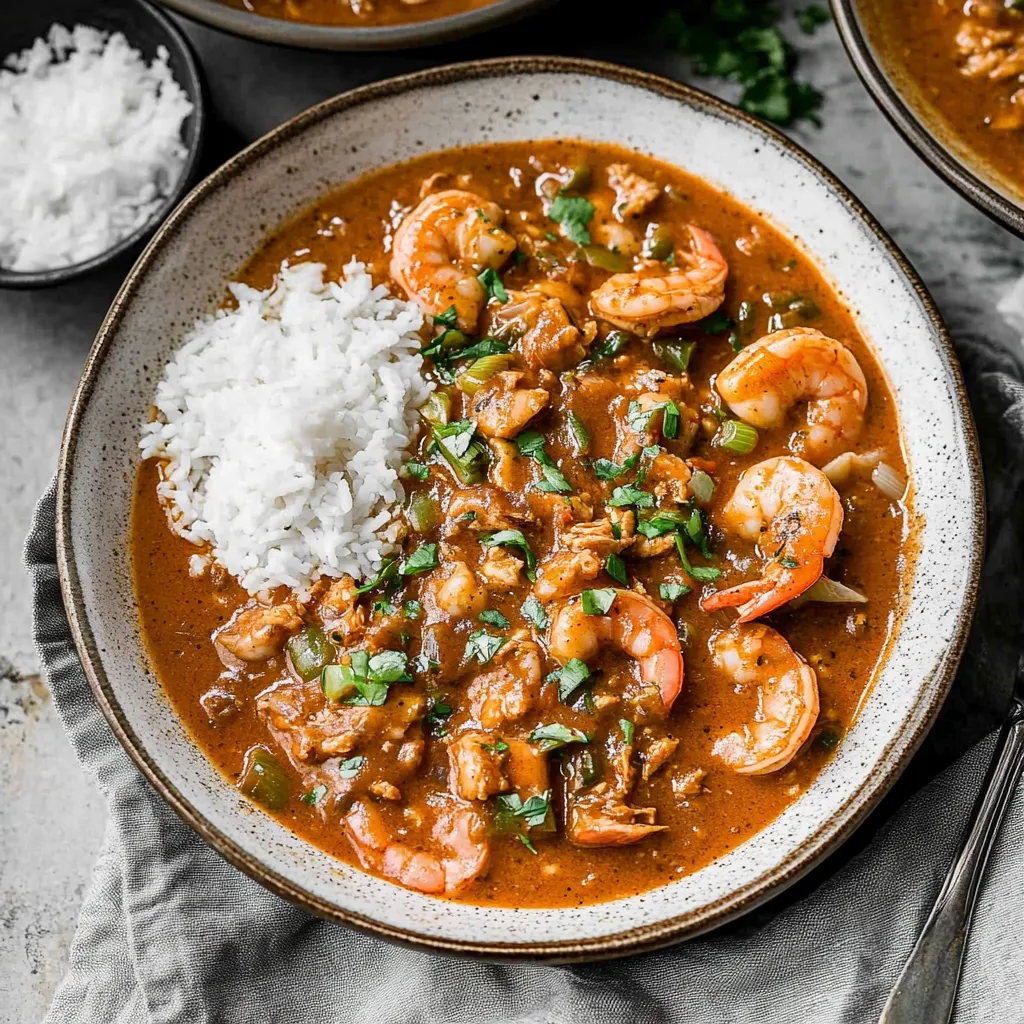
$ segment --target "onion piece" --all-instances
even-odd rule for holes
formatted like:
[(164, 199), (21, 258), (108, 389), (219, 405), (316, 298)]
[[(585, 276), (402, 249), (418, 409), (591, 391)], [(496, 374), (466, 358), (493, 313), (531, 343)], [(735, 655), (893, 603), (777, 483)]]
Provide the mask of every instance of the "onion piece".
[(822, 603), (868, 603), (868, 598), (859, 592), (827, 577), (822, 576), (800, 596), (800, 601), (814, 601)]
[(884, 454), (884, 450), (878, 449), (869, 452), (858, 454), (851, 452), (846, 452), (838, 456), (821, 468), (824, 474), (835, 487), (844, 487), (854, 475), (865, 475), (874, 471), (881, 461)]
[(884, 462), (879, 462), (871, 474), (871, 479), (873, 483), (884, 496), (894, 501), (901, 501), (907, 489), (907, 482), (906, 478)]

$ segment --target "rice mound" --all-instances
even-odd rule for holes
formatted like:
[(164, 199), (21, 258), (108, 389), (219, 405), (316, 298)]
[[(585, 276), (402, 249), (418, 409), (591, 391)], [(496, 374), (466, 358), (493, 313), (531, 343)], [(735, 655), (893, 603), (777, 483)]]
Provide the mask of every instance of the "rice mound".
[(405, 496), (398, 474), (416, 433), (417, 411), (433, 388), (421, 375), (421, 312), (411, 303), (391, 297), (384, 286), (374, 286), (364, 264), (351, 260), (339, 282), (324, 282), (322, 263), (283, 264), (271, 288), (262, 292), (236, 282), (228, 286), (238, 305), (197, 323), (166, 367), (153, 403), (159, 415), (143, 427), (142, 456), (166, 460), (158, 490), (177, 533), (197, 545), (209, 545), (212, 556), (253, 595), (283, 585), (305, 594), (315, 579), (350, 574), (357, 579), (377, 572), (397, 539), (396, 507)]

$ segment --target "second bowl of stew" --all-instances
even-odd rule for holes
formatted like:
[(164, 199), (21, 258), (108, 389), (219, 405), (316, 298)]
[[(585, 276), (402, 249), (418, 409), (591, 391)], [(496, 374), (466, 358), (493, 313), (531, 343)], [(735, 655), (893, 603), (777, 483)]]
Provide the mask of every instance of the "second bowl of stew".
[[(843, 187), (784, 138), (700, 93), (647, 75), (589, 62), (525, 58), (451, 67), (355, 91), (313, 109), (254, 145), (195, 191), (133, 273), (100, 334), (78, 393), (62, 459), (59, 541), (63, 586), (91, 683), (123, 742), (160, 791), (220, 852), (270, 887), (328, 917), (406, 941), (472, 955), (571, 958), (629, 952), (697, 933), (757, 904), (813, 865), (848, 834), (894, 780), (941, 706), (969, 623), (981, 550), (982, 495), (972, 427), (947, 336), (912, 269)], [(310, 488), (345, 483), (339, 509), (304, 497), (245, 495), (266, 466), (236, 461), (289, 437), (290, 463), (350, 405), (361, 410), (325, 454), (309, 455)], [(379, 402), (409, 402), (390, 463), (367, 469), (381, 446), (373, 428)], [(309, 375), (306, 348), (341, 321), (345, 342)], [(388, 339), (392, 346), (375, 382), (349, 383)], [(367, 479), (380, 550), (355, 515)], [(344, 369), (345, 347), (369, 344), (359, 368)], [(329, 419), (295, 434), (324, 400)], [(250, 340), (235, 366), (235, 329)]]

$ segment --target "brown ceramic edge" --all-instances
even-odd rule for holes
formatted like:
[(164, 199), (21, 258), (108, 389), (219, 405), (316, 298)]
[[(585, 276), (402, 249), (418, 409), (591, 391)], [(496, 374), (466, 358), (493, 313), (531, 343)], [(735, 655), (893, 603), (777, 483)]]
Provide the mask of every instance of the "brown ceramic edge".
[(480, 8), (438, 18), (409, 23), (364, 28), (298, 22), (264, 16), (223, 5), (216, 0), (157, 0), (180, 15), (227, 33), (269, 44), (311, 49), (343, 51), (393, 50), (438, 44), (506, 25), (553, 0), (499, 0)]
[(145, 239), (156, 231), (179, 202), (196, 183), (206, 132), (206, 87), (202, 68), (190, 40), (180, 27), (165, 11), (149, 0), (137, 0), (137, 6), (144, 9), (166, 34), (169, 42), (177, 48), (188, 72), (188, 83), (194, 91), (194, 96), (188, 96), (194, 107), (190, 115), (194, 125), (194, 140), (189, 146), (180, 176), (164, 200), (143, 225), (101, 253), (75, 264), (32, 271), (14, 271), (0, 267), (0, 287), (15, 290), (37, 289), (65, 284), (89, 275), (124, 255), (139, 251)]
[[(927, 290), (894, 242), (847, 188), (797, 144), (773, 128), (697, 89), (651, 74), (598, 61), (542, 56), (502, 58), (442, 66), (350, 90), (306, 110), (253, 143), (202, 181), (177, 208), (144, 251), (118, 293), (99, 330), (72, 401), (60, 452), (57, 503), (57, 554), (59, 579), (75, 643), (92, 689), (117, 738), (144, 775), (183, 820), (201, 834), (219, 854), (269, 890), (324, 918), (415, 948), (504, 961), (527, 960), (564, 961), (615, 957), (649, 950), (701, 934), (756, 907), (802, 877), (851, 834), (901, 774), (937, 716), (952, 683), (973, 616), (984, 550), (984, 496), (979, 449), (969, 405), (950, 338)], [(508, 944), (439, 939), (388, 926), (329, 904), (260, 864), (193, 809), (151, 760), (125, 719), (105, 677), (83, 602), (70, 536), (70, 480), (81, 418), (122, 311), (164, 239), (172, 236), (193, 206), (275, 145), (336, 111), (422, 86), (517, 73), (572, 73), (614, 80), (684, 102), (757, 131), (781, 145), (819, 177), (873, 231), (912, 286), (941, 343), (941, 356), (954, 391), (969, 463), (975, 533), (964, 604), (942, 660), (932, 676), (927, 706), (907, 722), (882, 755), (882, 771), (853, 794), (839, 811), (781, 865), (711, 905), (662, 922), (592, 939), (551, 943), (523, 942)]]
[(916, 115), (900, 93), (890, 82), (874, 50), (861, 29), (855, 9), (856, 0), (830, 0), (834, 19), (843, 45), (858, 76), (881, 111), (903, 139), (930, 168), (960, 195), (978, 209), (1018, 237), (1024, 238), (1024, 210), (954, 155), (929, 130), (923, 120)]

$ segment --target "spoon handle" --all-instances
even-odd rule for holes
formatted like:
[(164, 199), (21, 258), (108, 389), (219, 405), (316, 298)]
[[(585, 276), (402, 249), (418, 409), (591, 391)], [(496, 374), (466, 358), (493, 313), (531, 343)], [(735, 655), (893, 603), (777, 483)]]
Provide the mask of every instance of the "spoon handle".
[(1011, 801), (1024, 766), (1024, 700), (1016, 694), (1010, 712), (999, 733), (992, 761), (974, 806), (970, 822), (958, 856), (947, 876), (930, 915), (881, 1015), (879, 1024), (947, 1024), (951, 1019), (972, 912), (992, 845)]

